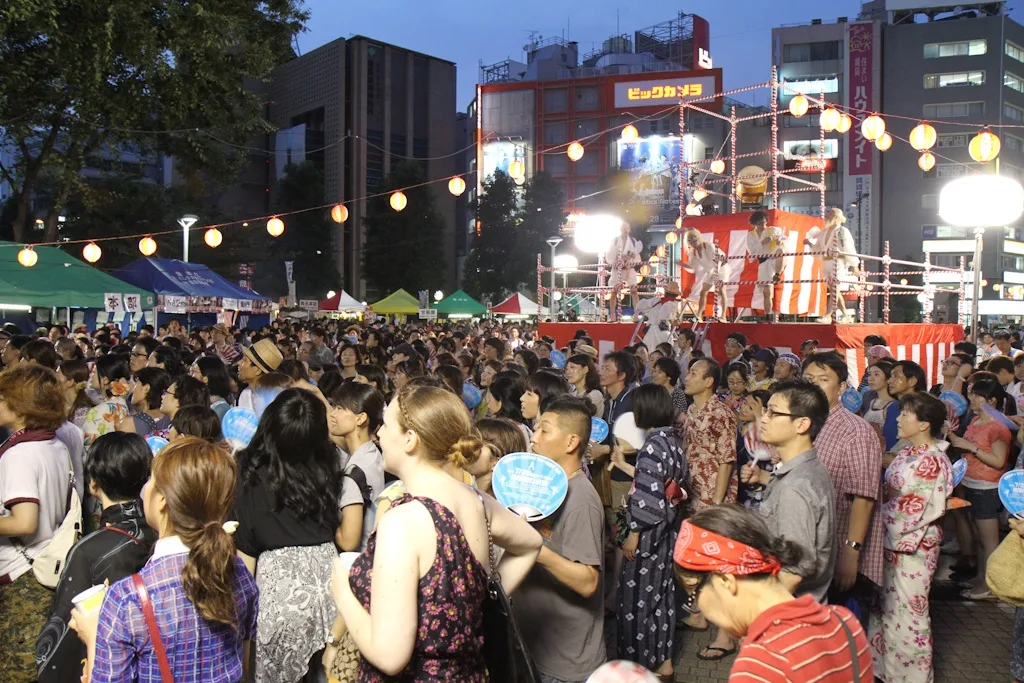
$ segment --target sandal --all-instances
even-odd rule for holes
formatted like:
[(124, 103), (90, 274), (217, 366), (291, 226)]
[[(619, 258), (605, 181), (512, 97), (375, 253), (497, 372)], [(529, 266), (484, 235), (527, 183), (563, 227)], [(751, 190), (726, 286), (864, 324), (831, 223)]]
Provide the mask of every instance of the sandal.
[[(727, 649), (709, 645), (696, 655), (698, 659), (705, 661), (718, 661), (736, 653), (737, 649), (735, 645), (731, 649)], [(716, 652), (719, 654), (707, 655), (703, 653), (710, 651)]]
[(974, 601), (985, 601), (996, 600), (998, 599), (991, 591), (987, 589), (975, 592), (971, 589), (966, 589), (960, 592), (960, 596), (962, 599)]

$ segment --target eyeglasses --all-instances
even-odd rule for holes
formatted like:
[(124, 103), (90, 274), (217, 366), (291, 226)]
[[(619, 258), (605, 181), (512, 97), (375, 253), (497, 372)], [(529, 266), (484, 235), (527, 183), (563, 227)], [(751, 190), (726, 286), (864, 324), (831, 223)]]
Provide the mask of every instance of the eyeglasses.
[(954, 365), (958, 367), (963, 364), (960, 360), (952, 358), (948, 358), (942, 361), (942, 365)]
[(133, 352), (131, 355), (134, 357), (141, 357), (148, 358), (148, 354), (144, 353), (137, 353)]
[(790, 417), (796, 419), (804, 417), (790, 413), (780, 412), (775, 410), (770, 406), (766, 408), (764, 415), (769, 419), (773, 419), (774, 417), (781, 416)]
[(711, 576), (711, 573), (703, 573), (692, 591), (686, 588), (684, 583), (684, 589), (687, 593), (687, 597), (683, 605), (683, 609), (690, 613), (695, 613), (699, 611), (697, 605), (700, 593), (707, 584)]

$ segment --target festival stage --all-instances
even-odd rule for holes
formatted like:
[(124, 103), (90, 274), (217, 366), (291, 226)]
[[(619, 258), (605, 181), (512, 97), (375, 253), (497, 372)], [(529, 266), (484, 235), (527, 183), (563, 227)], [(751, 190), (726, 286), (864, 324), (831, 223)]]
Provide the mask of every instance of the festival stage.
[[(941, 381), (941, 361), (953, 352), (953, 346), (964, 339), (963, 328), (956, 324), (888, 324), (754, 323), (684, 323), (681, 327), (694, 327), (699, 339), (706, 328), (701, 350), (719, 360), (725, 359), (725, 337), (734, 332), (745, 334), (748, 344), (775, 348), (781, 353), (791, 352), (799, 355), (800, 344), (809, 339), (816, 339), (820, 350), (837, 349), (846, 357), (851, 377), (860, 378), (866, 368), (863, 345), (864, 337), (871, 334), (883, 336), (888, 342), (888, 346), (897, 359), (913, 360), (924, 368), (930, 385)], [(539, 334), (552, 336), (559, 347), (564, 347), (579, 329), (585, 329), (602, 355), (629, 345), (637, 326), (633, 323), (554, 323), (540, 322)], [(642, 328), (635, 341), (642, 340), (644, 332)]]

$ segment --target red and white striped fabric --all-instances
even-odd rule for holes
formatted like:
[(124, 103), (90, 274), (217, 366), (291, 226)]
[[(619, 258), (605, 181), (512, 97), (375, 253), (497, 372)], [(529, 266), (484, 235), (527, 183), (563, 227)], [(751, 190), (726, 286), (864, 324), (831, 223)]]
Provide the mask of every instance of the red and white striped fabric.
[[(736, 283), (758, 281), (758, 261), (747, 259), (746, 236), (750, 229), (749, 221), (752, 212), (708, 216), (687, 216), (684, 222), (684, 229), (695, 228), (709, 241), (716, 241), (729, 258), (729, 277), (726, 291), (731, 307), (763, 310), (763, 295), (760, 286)], [(824, 315), (826, 303), (826, 289), (823, 282), (798, 283), (794, 280), (822, 280), (822, 263), (819, 256), (785, 256), (781, 282), (775, 286), (776, 307), (780, 313), (815, 317)], [(812, 251), (817, 247), (804, 245), (804, 241), (812, 228), (822, 229), (822, 219), (778, 210), (768, 210), (768, 225), (780, 228), (785, 236), (782, 246), (783, 253), (796, 253)], [(680, 290), (691, 300), (695, 302), (700, 294), (694, 290), (694, 274), (683, 267)], [(684, 248), (682, 261), (686, 262), (686, 253)], [(707, 313), (711, 311), (710, 301)]]
[(916, 362), (924, 369), (928, 384), (925, 390), (941, 381), (941, 361), (952, 354), (956, 343), (964, 340), (963, 328), (955, 324), (893, 324), (889, 325), (836, 325), (838, 340), (837, 348), (845, 354), (851, 377), (860, 378), (866, 368), (863, 344), (864, 337), (873, 334), (884, 337), (890, 350), (897, 360), (910, 360)]
[(540, 306), (520, 293), (516, 293), (504, 301), (492, 307), (489, 312), (496, 314), (519, 315), (529, 316), (538, 314), (538, 310), (541, 314), (547, 313), (547, 308)]

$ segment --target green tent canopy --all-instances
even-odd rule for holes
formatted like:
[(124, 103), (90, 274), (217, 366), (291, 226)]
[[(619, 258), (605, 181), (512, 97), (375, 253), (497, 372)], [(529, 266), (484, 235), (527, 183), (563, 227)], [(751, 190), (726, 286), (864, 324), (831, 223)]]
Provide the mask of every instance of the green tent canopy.
[(420, 305), (418, 299), (410, 294), (405, 289), (400, 289), (383, 299), (371, 305), (371, 309), (377, 314), (392, 315), (396, 314), (413, 315), (418, 313), (420, 309)]
[(436, 304), (435, 308), (439, 314), (448, 315), (484, 315), (487, 311), (487, 307), (477, 301), (460, 289)]
[(40, 246), (33, 248), (39, 260), (31, 267), (24, 267), (17, 260), (18, 254), (26, 245), (0, 240), (0, 301), (7, 304), (37, 307), (78, 308), (105, 309), (105, 294), (130, 294), (139, 295), (141, 308), (152, 309), (156, 303), (154, 293), (145, 291), (124, 282), (72, 256), (59, 248), (50, 246)]

